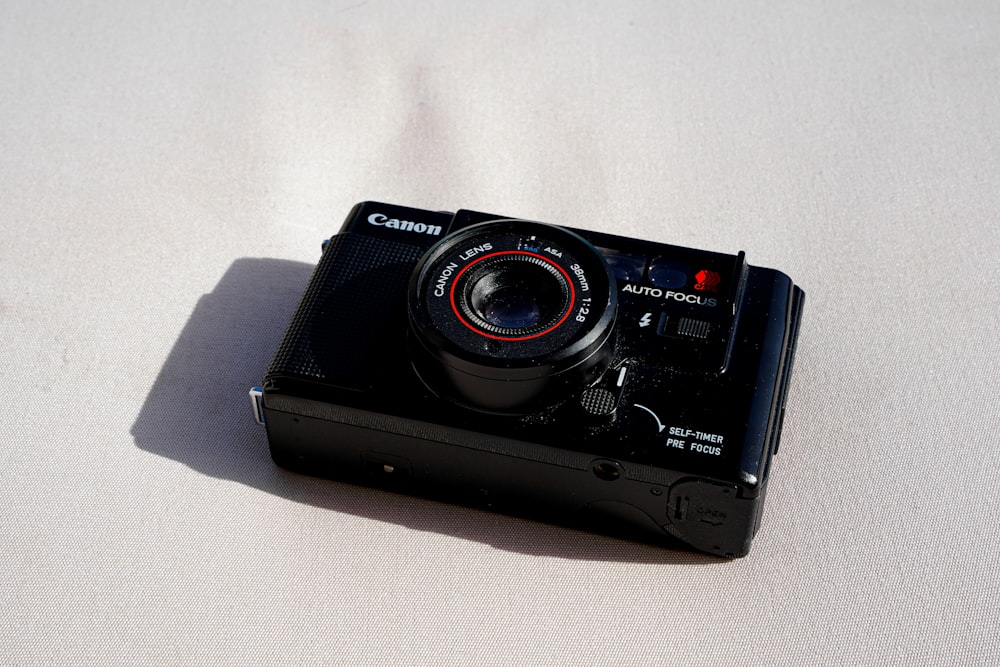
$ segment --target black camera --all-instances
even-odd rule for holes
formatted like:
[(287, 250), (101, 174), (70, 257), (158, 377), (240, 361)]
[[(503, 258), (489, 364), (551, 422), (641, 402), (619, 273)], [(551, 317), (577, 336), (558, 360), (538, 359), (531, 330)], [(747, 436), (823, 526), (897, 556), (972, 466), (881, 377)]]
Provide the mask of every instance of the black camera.
[(777, 451), (804, 295), (783, 272), (746, 265), (744, 254), (720, 254), (465, 210), (453, 214), (368, 202), (355, 206), (339, 233), (326, 242), (318, 265), (260, 387), (251, 391), (258, 420), (265, 425), (274, 462), (293, 471), (374, 485), (670, 545), (682, 544), (723, 557), (744, 556), (759, 525), (772, 458)]

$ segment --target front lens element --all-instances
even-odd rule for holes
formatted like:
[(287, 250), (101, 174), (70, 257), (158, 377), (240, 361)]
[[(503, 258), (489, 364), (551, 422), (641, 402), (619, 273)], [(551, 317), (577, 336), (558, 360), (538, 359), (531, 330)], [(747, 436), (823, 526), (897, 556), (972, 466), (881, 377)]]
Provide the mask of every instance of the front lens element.
[(470, 265), (465, 275), (456, 280), (455, 304), (457, 313), (467, 326), (481, 330), (483, 334), (513, 339), (544, 334), (561, 321), (571, 305), (574, 290), (563, 270), (545, 258), (534, 253), (520, 251), (496, 253)]
[(525, 289), (526, 285), (505, 286), (492, 291), (482, 298), (477, 308), (483, 318), (495, 326), (507, 329), (520, 329), (533, 326), (541, 319), (542, 311), (535, 296)]

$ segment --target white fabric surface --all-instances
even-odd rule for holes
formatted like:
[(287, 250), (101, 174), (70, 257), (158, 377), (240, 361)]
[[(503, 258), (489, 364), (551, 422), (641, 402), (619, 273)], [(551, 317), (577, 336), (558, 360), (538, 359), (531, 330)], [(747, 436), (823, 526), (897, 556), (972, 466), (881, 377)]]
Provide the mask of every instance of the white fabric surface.
[[(346, 2), (328, 3), (7, 3), (0, 27), (0, 336), (5, 400), (0, 405), (0, 664), (656, 664), (661, 665), (1000, 664), (1000, 520), (997, 333), (1000, 322), (1000, 4), (955, 1), (566, 3)], [(273, 467), (244, 392), (259, 380), (324, 239), (363, 198), (433, 209), (473, 208), (720, 251), (747, 250), (749, 262), (787, 271), (808, 293), (781, 452), (776, 460), (762, 529), (748, 558), (723, 561), (290, 474)]]

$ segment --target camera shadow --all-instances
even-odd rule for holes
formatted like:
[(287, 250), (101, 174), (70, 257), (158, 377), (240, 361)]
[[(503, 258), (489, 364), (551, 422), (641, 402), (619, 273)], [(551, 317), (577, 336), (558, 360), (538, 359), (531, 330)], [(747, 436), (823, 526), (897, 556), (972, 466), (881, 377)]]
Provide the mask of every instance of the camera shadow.
[(140, 449), (171, 459), (212, 477), (234, 481), (302, 504), (481, 543), (506, 551), (559, 558), (607, 561), (699, 565), (721, 564), (727, 562), (716, 557), (585, 532), (571, 528), (344, 483), (294, 474), (276, 466), (270, 459), (264, 429), (254, 421), (247, 390), (259, 383), (315, 267), (301, 262), (259, 258), (244, 258), (234, 261), (211, 293), (202, 296), (167, 358), (132, 427), (133, 438)]

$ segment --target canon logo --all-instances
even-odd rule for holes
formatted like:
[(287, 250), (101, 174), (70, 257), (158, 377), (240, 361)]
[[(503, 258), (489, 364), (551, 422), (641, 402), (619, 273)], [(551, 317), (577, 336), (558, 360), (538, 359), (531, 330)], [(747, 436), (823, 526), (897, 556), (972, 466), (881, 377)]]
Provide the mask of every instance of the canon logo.
[(420, 222), (415, 223), (410, 221), (391, 218), (379, 213), (374, 213), (367, 218), (370, 224), (391, 229), (421, 233), (435, 236), (440, 235), (442, 231), (442, 227), (435, 225), (430, 225)]

